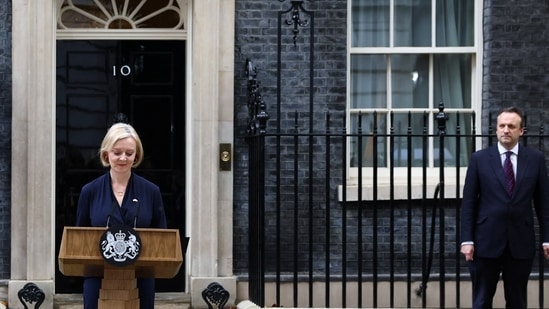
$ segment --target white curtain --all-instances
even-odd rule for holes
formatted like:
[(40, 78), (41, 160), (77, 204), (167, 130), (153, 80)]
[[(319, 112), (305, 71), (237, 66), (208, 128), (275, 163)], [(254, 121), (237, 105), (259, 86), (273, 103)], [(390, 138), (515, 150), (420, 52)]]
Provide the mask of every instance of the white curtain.
[(352, 39), (351, 37), (353, 47), (384, 47), (389, 46), (389, 24), (390, 20), (389, 11), (389, 1), (369, 0), (362, 0), (358, 1), (354, 0), (352, 6)]
[[(442, 54), (434, 56), (434, 99), (435, 109), (441, 101), (446, 108), (471, 108), (471, 75), (472, 59), (471, 55), (455, 54)], [(437, 0), (436, 46), (473, 46), (474, 0)], [(470, 132), (470, 116), (461, 114), (458, 124), (457, 115), (451, 114), (446, 126), (448, 134), (456, 133), (455, 128), (459, 125), (462, 134)], [(468, 141), (460, 138), (460, 152), (458, 156), (460, 166), (466, 166), (467, 156), (470, 151)], [(452, 154), (456, 154), (457, 146), (454, 140), (448, 139), (444, 147)], [(447, 158), (446, 164), (455, 166), (457, 158)]]

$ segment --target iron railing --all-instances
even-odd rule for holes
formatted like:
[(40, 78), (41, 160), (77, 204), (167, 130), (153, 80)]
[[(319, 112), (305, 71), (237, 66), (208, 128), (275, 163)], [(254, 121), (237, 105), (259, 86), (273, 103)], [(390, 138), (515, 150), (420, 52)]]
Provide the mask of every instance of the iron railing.
[[(249, 291), (251, 300), (265, 306), (265, 294), (275, 295), (274, 304), (297, 307), (304, 303), (310, 307), (361, 307), (432, 306), (432, 298), (438, 299), (437, 307), (462, 307), (462, 282), (468, 283), (469, 275), (459, 249), (460, 197), (464, 173), (471, 151), (496, 143), (492, 130), (485, 135), (477, 134), (475, 124), (471, 124), (471, 131), (466, 134), (459, 128), (451, 129), (456, 134), (448, 134), (446, 128), (447, 115), (442, 104), (432, 120), (437, 126), (436, 134), (428, 134), (429, 119), (425, 120), (425, 129), (413, 134), (410, 122), (405, 134), (396, 134), (392, 127), (385, 135), (379, 134), (375, 126), (371, 132), (347, 132), (345, 123), (333, 124), (328, 113), (325, 118), (324, 130), (320, 132), (300, 128), (299, 112), (295, 113), (294, 126), (279, 129), (270, 134), (266, 124), (269, 119), (252, 64), (248, 61), (249, 111), (248, 141), (249, 145)], [(522, 138), (522, 144), (544, 150), (548, 139), (542, 126), (534, 133), (526, 127), (526, 133)], [(539, 281), (539, 307), (544, 307), (543, 291), (544, 263), (540, 254), (531, 277)], [(355, 162), (348, 159), (350, 147), (376, 154), (388, 150), (383, 162), (375, 154), (371, 161), (363, 162), (364, 153), (359, 153)], [(405, 167), (395, 167), (394, 158), (400, 151), (393, 150), (405, 147)], [(411, 146), (411, 139), (422, 140), (419, 163)], [(433, 140), (437, 140), (438, 160), (429, 159), (432, 150)], [(453, 160), (448, 166), (445, 156), (462, 157), (465, 152), (465, 160)], [(427, 289), (429, 282), (436, 282), (436, 289)], [(365, 147), (364, 140), (371, 140), (372, 148)], [(332, 300), (335, 286), (340, 295)], [(377, 141), (384, 139), (383, 148)], [(444, 191), (451, 186), (453, 191)], [(461, 149), (462, 144), (470, 148)]]
[[(437, 281), (438, 291), (430, 289), (429, 293), (438, 293), (439, 307), (443, 309), (450, 300), (451, 307), (461, 308), (461, 282), (469, 280), (468, 271), (459, 250), (459, 219), (460, 193), (464, 166), (443, 167), (445, 152), (439, 152), (442, 166), (428, 167), (424, 163), (419, 167), (406, 167), (404, 172), (393, 167), (371, 166), (369, 175), (358, 173), (358, 177), (351, 177), (347, 151), (350, 140), (359, 135), (331, 130), (328, 116), (324, 133), (300, 133), (296, 124), (294, 132), (250, 135), (249, 180), (249, 238), (249, 283), (251, 300), (265, 306), (266, 285), (275, 290), (266, 293), (276, 295), (275, 304), (297, 307), (302, 303), (301, 298), (308, 298), (307, 305), (311, 307), (331, 307), (334, 284), (340, 285), (337, 307), (347, 307), (348, 297), (356, 297), (351, 306), (394, 307), (402, 303), (402, 288), (397, 288), (398, 283), (405, 283), (406, 307), (412, 307), (419, 296), (424, 308), (428, 303), (427, 286), (430, 281)], [(488, 136), (474, 135), (426, 135), (425, 139), (438, 138), (442, 147), (446, 139), (478, 139), (489, 140)], [(539, 305), (543, 309), (543, 259), (541, 255), (536, 263), (533, 278), (538, 278), (540, 286)], [(428, 169), (439, 170), (439, 177), (434, 188), (428, 186)], [(377, 172), (382, 169), (390, 169), (390, 181), (384, 184)], [(293, 301), (289, 303), (287, 292), (282, 291), (284, 284), (292, 286)], [(545, 135), (530, 136), (524, 142), (537, 139), (542, 147)], [(444, 187), (451, 182), (456, 193), (444, 194)], [(390, 293), (379, 300), (381, 285)], [(372, 134), (362, 134), (359, 138), (373, 138)], [(323, 295), (324, 301), (319, 304), (316, 295)], [(444, 171), (453, 171), (451, 178), (445, 175)], [(396, 178), (407, 180), (399, 186)], [(308, 288), (306, 293), (299, 287), (304, 284)], [(455, 286), (455, 290), (447, 291), (447, 286)], [(324, 287), (323, 291), (317, 289), (319, 282)], [(382, 136), (391, 140), (396, 136)], [(350, 293), (349, 284), (355, 288)]]

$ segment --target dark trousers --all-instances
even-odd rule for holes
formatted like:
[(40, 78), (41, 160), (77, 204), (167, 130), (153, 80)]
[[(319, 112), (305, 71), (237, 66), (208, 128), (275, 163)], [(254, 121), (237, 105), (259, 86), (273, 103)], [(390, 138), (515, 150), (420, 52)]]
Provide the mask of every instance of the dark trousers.
[(507, 309), (527, 309), (527, 286), (528, 280), (533, 264), (533, 259), (516, 259), (511, 256), (509, 250), (505, 250), (504, 254), (500, 258), (491, 259), (475, 257), (473, 261), (468, 262), (469, 271), (470, 271), (473, 288), (473, 309), (491, 309), (498, 282), (501, 274), (504, 286), (504, 292)]

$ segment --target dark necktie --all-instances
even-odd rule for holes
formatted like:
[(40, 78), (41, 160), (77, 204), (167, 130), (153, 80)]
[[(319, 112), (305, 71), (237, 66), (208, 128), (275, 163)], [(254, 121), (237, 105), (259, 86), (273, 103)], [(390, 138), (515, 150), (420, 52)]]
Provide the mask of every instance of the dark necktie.
[(510, 157), (513, 153), (510, 151), (508, 151), (504, 154), (506, 154), (506, 158), (503, 166), (506, 179), (506, 184), (509, 194), (512, 194), (514, 187), (515, 183), (515, 179), (513, 170), (513, 166)]

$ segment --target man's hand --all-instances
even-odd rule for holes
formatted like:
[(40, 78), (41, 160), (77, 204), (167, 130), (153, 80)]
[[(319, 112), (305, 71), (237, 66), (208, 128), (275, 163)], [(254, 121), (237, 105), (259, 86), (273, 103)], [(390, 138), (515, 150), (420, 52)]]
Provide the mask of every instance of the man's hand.
[[(461, 253), (465, 256), (465, 260), (468, 261), (472, 261), (473, 259), (474, 249), (474, 245), (468, 244), (466, 244), (461, 246)], [(547, 258), (549, 255), (549, 247), (548, 245), (546, 249), (544, 246), (544, 252)]]
[(543, 248), (543, 253), (545, 258), (549, 260), (549, 245), (544, 245)]

